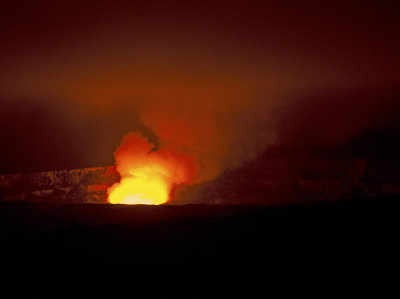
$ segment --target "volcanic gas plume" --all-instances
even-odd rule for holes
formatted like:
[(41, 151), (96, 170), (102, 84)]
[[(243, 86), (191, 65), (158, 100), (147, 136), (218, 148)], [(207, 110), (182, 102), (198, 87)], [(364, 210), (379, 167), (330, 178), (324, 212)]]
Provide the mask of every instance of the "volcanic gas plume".
[(290, 5), (276, 1), (227, 1), (169, 1), (123, 1), (117, 5), (112, 1), (55, 1), (43, 0), (27, 5), (16, 4), (12, 1), (2, 7), (0, 65), (0, 173), (29, 172), (44, 170), (107, 166), (113, 163), (113, 153), (123, 135), (132, 131), (141, 133), (127, 134), (114, 155), (122, 181), (109, 190), (109, 201), (132, 203), (167, 202), (180, 184), (202, 184), (238, 167), (268, 151), (280, 156), (346, 156), (360, 158), (398, 156), (400, 66), (398, 56), (399, 9), (382, 1), (344, 1), (339, 5), (334, 1), (312, 1), (306, 5), (301, 1)]
[(156, 205), (166, 203), (170, 198), (170, 193), (174, 186), (185, 183), (191, 183), (195, 175), (196, 169), (194, 162), (190, 159), (188, 155), (176, 152), (174, 149), (165, 147), (158, 149), (139, 133), (130, 133), (124, 136), (120, 147), (116, 150), (115, 155), (117, 165), (117, 169), (121, 176), (121, 181), (113, 185), (108, 191), (108, 200), (110, 203), (133, 204), (154, 204)]

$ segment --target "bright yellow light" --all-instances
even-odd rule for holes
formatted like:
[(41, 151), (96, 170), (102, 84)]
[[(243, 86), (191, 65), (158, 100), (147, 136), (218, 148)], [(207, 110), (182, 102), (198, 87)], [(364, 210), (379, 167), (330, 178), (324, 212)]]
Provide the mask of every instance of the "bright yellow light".
[(140, 173), (139, 170), (138, 176), (126, 177), (122, 179), (120, 183), (114, 184), (109, 190), (108, 202), (115, 204), (144, 204), (157, 205), (162, 204), (168, 201), (169, 193), (168, 185), (165, 179), (161, 176), (149, 176), (147, 172)]
[(108, 196), (108, 202), (114, 204), (142, 204), (157, 205), (165, 203), (170, 200), (170, 193), (173, 188), (183, 183), (188, 183), (193, 179), (195, 172), (194, 162), (186, 155), (180, 154), (171, 148), (165, 148), (154, 151), (154, 145), (148, 142), (148, 140), (138, 133), (130, 133), (124, 137), (120, 147), (114, 153), (116, 160), (116, 166), (121, 178), (120, 182), (113, 185), (107, 190)]

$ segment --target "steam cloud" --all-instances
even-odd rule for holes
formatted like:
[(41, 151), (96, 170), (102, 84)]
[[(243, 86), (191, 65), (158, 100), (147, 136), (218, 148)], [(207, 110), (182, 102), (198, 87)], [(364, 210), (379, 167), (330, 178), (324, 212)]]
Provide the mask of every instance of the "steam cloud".
[[(189, 157), (170, 148), (163, 147), (155, 151), (153, 145), (139, 133), (132, 133), (134, 132), (125, 135), (119, 148), (115, 151), (115, 155), (117, 170), (121, 175), (123, 177), (134, 175), (136, 169), (144, 168), (153, 165), (161, 166), (158, 170), (155, 171), (156, 175), (166, 177), (166, 180), (172, 185), (178, 185), (184, 183), (192, 183), (196, 170), (196, 165), (191, 161)], [(164, 171), (166, 170), (173, 170), (171, 171)]]
[[(113, 153), (120, 143), (122, 136), (130, 132), (140, 132), (157, 149), (164, 149), (189, 158), (195, 166), (189, 183), (198, 183), (214, 179), (227, 170), (235, 169), (245, 161), (253, 159), (266, 150), (276, 148), (278, 154), (306, 152), (313, 154), (323, 151), (332, 152), (364, 135), (355, 155), (362, 154), (371, 142), (368, 131), (388, 132), (386, 140), (395, 140), (398, 132), (398, 77), (397, 51), (393, 42), (399, 17), (382, 14), (372, 6), (364, 14), (351, 7), (320, 3), (327, 18), (316, 18), (315, 12), (302, 5), (291, 11), (284, 4), (237, 5), (214, 7), (214, 2), (205, 2), (204, 10), (196, 10), (182, 4), (143, 5), (144, 13), (128, 0), (125, 7), (118, 7), (110, 3), (67, 5), (68, 18), (62, 19), (63, 9), (46, 5), (24, 8), (27, 18), (10, 14), (6, 20), (8, 36), (3, 44), (7, 51), (0, 55), (1, 119), (4, 124), (0, 129), (5, 141), (1, 149), (3, 171), (28, 171), (109, 165), (114, 163)], [(370, 21), (381, 26), (381, 30), (371, 31)], [(301, 22), (293, 15), (303, 15), (311, 22)], [(42, 14), (49, 23), (35, 22)], [(21, 148), (32, 148), (28, 156)], [(399, 148), (389, 143), (393, 153)], [(49, 13), (55, 8), (59, 14)], [(45, 150), (36, 144), (45, 144)], [(110, 9), (114, 12), (109, 20)], [(159, 13), (149, 13), (159, 9)]]

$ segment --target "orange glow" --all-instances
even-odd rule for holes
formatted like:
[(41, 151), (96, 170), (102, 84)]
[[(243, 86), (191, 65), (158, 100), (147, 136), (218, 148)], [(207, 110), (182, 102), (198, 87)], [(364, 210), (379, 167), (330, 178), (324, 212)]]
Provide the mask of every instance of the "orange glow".
[(170, 148), (162, 148), (154, 152), (154, 145), (138, 133), (131, 133), (124, 136), (120, 146), (115, 152), (115, 156), (117, 165), (117, 169), (121, 176), (121, 181), (115, 184), (108, 189), (108, 202), (114, 204), (144, 204), (157, 205), (165, 203), (170, 200), (170, 193), (173, 187), (180, 184), (190, 183), (194, 176), (195, 172), (194, 163), (188, 156), (178, 153)]
[(165, 177), (159, 173), (159, 169), (150, 167), (132, 171), (132, 176), (123, 178), (120, 183), (114, 184), (109, 190), (109, 195), (108, 202), (115, 204), (152, 204), (157, 205), (162, 204), (168, 201), (169, 197), (170, 186), (167, 181), (166, 177)]

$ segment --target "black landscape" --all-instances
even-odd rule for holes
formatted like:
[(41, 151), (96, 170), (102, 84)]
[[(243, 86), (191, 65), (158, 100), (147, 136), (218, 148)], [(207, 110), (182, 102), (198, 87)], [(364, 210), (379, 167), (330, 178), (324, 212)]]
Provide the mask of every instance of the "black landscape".
[(72, 279), (71, 288), (81, 284), (95, 273), (110, 283), (118, 277), (129, 282), (132, 286), (145, 284), (152, 287), (150, 292), (163, 293), (166, 285), (181, 290), (189, 286), (199, 291), (207, 291), (209, 297), (217, 296), (212, 290), (216, 286), (226, 294), (245, 297), (257, 294), (266, 296), (305, 295), (312, 297), (382, 296), (396, 293), (396, 273), (400, 265), (399, 218), (399, 196), (394, 195), (389, 197), (365, 198), (342, 201), (287, 206), (231, 205), (132, 206), (118, 205), (1, 203), (2, 269), (23, 269), (36, 279), (49, 283), (49, 277), (57, 283), (64, 281), (68, 275)]

